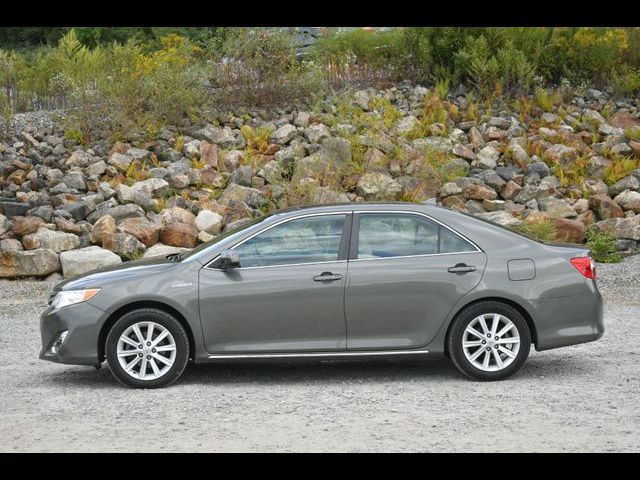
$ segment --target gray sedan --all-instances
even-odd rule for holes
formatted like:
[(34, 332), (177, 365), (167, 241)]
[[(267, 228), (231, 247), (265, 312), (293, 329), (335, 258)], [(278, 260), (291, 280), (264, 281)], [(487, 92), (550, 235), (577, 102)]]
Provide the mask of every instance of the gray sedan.
[(595, 267), (587, 249), (577, 246), (541, 243), (485, 221), (433, 205), (356, 203), (347, 205), (290, 208), (261, 217), (186, 254), (136, 261), (86, 274), (57, 285), (41, 318), (42, 351), (39, 358), (61, 363), (100, 366), (105, 359), (117, 380), (128, 386), (148, 388), (164, 386), (178, 379), (189, 361), (200, 363), (239, 359), (389, 357), (447, 355), (462, 373), (476, 380), (502, 380), (515, 373), (524, 363), (533, 344), (538, 351), (597, 340), (603, 335), (603, 305), (595, 280)]

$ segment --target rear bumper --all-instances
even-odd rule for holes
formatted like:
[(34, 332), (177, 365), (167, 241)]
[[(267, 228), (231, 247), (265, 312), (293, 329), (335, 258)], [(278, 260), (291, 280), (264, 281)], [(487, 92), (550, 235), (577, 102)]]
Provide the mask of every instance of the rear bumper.
[(537, 318), (535, 323), (537, 335), (536, 350), (540, 351), (599, 340), (604, 335), (603, 304), (601, 295), (593, 281), (587, 280), (577, 294), (569, 297), (547, 298), (536, 300), (531, 302)]
[(105, 312), (85, 302), (57, 309), (49, 308), (40, 316), (40, 327), (42, 346), (39, 357), (41, 359), (64, 364), (87, 365), (97, 366), (101, 364), (98, 354), (98, 341), (100, 328), (107, 315)]

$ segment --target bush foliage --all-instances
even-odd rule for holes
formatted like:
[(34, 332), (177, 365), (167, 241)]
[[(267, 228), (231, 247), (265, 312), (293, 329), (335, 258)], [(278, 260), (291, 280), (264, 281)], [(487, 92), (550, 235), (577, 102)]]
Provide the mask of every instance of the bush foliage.
[(115, 28), (81, 27), (77, 28), (0, 28), (0, 83), (0, 108), (3, 118), (21, 110), (71, 108), (74, 127), (84, 139), (97, 124), (107, 122), (115, 132), (130, 132), (137, 127), (152, 132), (164, 121), (181, 126), (205, 114), (208, 109), (239, 105), (259, 107), (315, 102), (331, 88), (340, 89), (353, 85), (385, 86), (403, 79), (437, 87), (438, 96), (444, 99), (449, 87), (462, 82), (474, 90), (477, 99), (502, 93), (533, 94), (536, 105), (549, 111), (557, 101), (544, 87), (552, 85), (610, 87), (621, 96), (640, 93), (640, 28), (546, 27), (507, 28), (491, 27), (423, 27), (397, 28), (374, 32), (361, 29), (328, 29), (309, 53), (300, 60), (288, 29), (130, 27)]

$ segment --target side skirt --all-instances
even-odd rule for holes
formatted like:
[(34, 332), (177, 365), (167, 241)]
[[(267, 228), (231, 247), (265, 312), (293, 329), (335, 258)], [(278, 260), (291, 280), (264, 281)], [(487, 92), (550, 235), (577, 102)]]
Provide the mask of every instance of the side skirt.
[(237, 359), (276, 359), (285, 358), (283, 359), (327, 358), (364, 357), (406, 355), (419, 355), (428, 354), (429, 350), (390, 350), (386, 351), (369, 351), (347, 352), (316, 352), (302, 353), (298, 352), (294, 353), (271, 353), (225, 354), (209, 355), (208, 360)]

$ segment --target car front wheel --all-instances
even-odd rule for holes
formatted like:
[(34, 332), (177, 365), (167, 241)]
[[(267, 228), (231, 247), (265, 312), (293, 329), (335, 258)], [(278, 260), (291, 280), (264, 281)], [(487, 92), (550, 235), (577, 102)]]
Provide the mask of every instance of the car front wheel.
[(455, 365), (461, 372), (472, 379), (486, 381), (505, 379), (515, 373), (523, 365), (529, 354), (531, 343), (531, 335), (526, 321), (516, 309), (503, 303), (494, 301), (485, 301), (473, 305), (461, 312), (454, 321), (448, 340), (448, 350)]
[(156, 388), (168, 385), (177, 379), (185, 369), (189, 356), (189, 342), (183, 326), (171, 315), (161, 310), (146, 308), (128, 312), (115, 323), (109, 332), (106, 342), (106, 357), (110, 369), (118, 381), (128, 386), (138, 388)]

